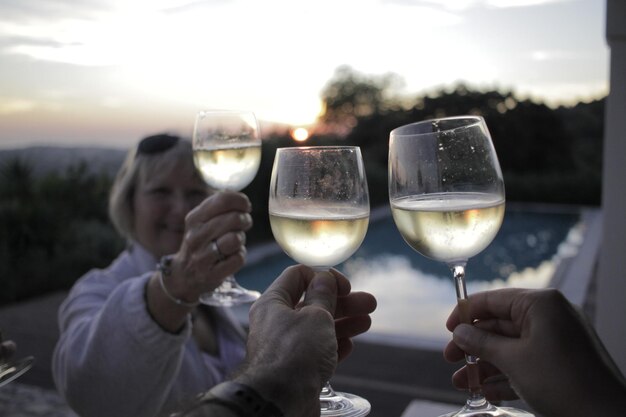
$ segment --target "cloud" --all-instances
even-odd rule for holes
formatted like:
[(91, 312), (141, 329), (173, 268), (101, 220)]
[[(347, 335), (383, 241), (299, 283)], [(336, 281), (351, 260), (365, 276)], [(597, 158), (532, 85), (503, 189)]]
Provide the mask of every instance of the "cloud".
[(158, 8), (165, 13), (172, 14), (195, 12), (210, 6), (210, 7), (226, 5), (234, 3), (235, 0), (165, 0), (158, 3)]
[(461, 11), (476, 8), (511, 8), (516, 7), (539, 6), (545, 5), (553, 3), (572, 1), (573, 0), (384, 0), (385, 2), (392, 3), (416, 6), (436, 6), (447, 10), (456, 11)]
[(4, 115), (27, 112), (32, 110), (36, 107), (36, 103), (29, 100), (19, 99), (9, 100), (0, 101), (0, 115)]
[[(283, 0), (268, 0), (261, 3), (250, 0), (225, 0), (203, 1), (186, 0), (88, 1), (75, 2), (69, 1), (49, 3), (41, 0), (10, 1), (0, 5), (0, 36), (11, 38), (11, 43), (4, 48), (5, 52), (28, 56), (34, 59), (88, 66), (101, 65), (132, 65), (141, 59), (150, 62), (157, 57), (170, 56), (203, 63), (212, 58), (229, 54), (235, 68), (245, 68), (250, 62), (246, 55), (256, 59), (280, 59), (294, 52), (313, 53), (324, 45), (332, 45), (345, 39), (350, 41), (350, 48), (323, 48), (327, 58), (338, 59), (337, 55), (370, 56), (372, 46), (376, 47), (382, 38), (378, 31), (362, 30), (362, 28), (379, 26), (381, 22), (393, 21), (397, 38), (403, 38), (429, 35), (429, 29), (457, 23), (461, 17), (445, 11), (422, 6), (415, 14), (399, 13), (397, 9), (383, 8), (374, 0), (354, 0), (342, 2), (323, 0), (307, 3), (295, 3)], [(334, 27), (333, 31), (320, 30), (320, 27)], [(363, 27), (355, 32), (354, 22)], [(213, 70), (225, 67), (212, 65)], [(232, 52), (247, 50), (245, 54)], [(280, 9), (281, 13), (267, 12)], [(204, 48), (206, 53), (199, 53)]]
[(3, 0), (0, 4), (0, 22), (26, 22), (32, 19), (52, 20), (69, 16), (81, 16), (85, 18), (94, 14), (113, 10), (115, 7), (115, 2), (104, 0), (74, 0), (56, 1), (52, 2), (47, 0)]
[[(254, 108), (260, 118), (295, 124), (314, 123), (320, 109), (320, 91), (340, 65), (347, 64), (365, 74), (397, 73), (405, 80), (405, 93), (413, 95), (462, 80), (473, 85), (510, 85), (517, 90), (544, 98), (548, 77), (563, 78), (580, 92), (588, 91), (606, 78), (607, 47), (602, 39), (591, 42), (588, 50), (598, 50), (597, 56), (564, 70), (544, 52), (534, 56), (550, 62), (531, 60), (528, 52), (543, 45), (546, 50), (584, 47), (587, 43), (578, 40), (577, 36), (593, 39), (588, 33), (600, 33), (599, 18), (589, 19), (589, 13), (569, 19), (565, 13), (593, 0), (580, 1), (567, 8), (528, 8), (528, 13), (492, 9), (524, 5), (531, 1), (460, 0), (322, 0), (303, 2), (284, 0), (37, 0), (1, 0), (0, 5), (0, 71), (5, 96), (36, 101), (43, 90), (64, 88), (109, 107), (116, 108), (118, 101), (102, 100), (103, 96), (119, 97), (125, 103), (135, 100), (147, 108), (156, 105), (175, 107), (181, 112), (208, 106)], [(488, 7), (493, 13), (483, 13)]]
[(587, 58), (583, 54), (570, 51), (562, 50), (536, 50), (530, 53), (530, 58), (535, 61), (543, 61), (562, 60), (566, 60), (583, 59)]
[[(3, 53), (25, 56), (38, 60), (76, 64), (99, 65), (106, 61), (108, 53), (103, 55), (101, 49), (93, 48), (94, 38), (105, 39), (107, 35), (115, 39), (115, 32), (108, 27), (108, 35), (102, 28), (101, 22), (115, 10), (109, 2), (83, 0), (79, 1), (51, 2), (39, 0), (9, 1), (0, 3), (0, 34)], [(99, 53), (104, 58), (94, 59)]]
[(541, 6), (554, 3), (567, 2), (573, 0), (483, 0), (484, 4), (488, 6), (498, 8), (526, 7), (527, 6)]

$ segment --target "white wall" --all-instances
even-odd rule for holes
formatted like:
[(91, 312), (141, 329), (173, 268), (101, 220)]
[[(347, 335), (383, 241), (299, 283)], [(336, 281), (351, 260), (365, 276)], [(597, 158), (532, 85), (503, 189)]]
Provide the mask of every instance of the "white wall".
[(603, 190), (602, 205), (604, 224), (599, 260), (596, 323), (597, 330), (620, 369), (626, 376), (626, 0), (607, 0), (607, 41), (611, 51), (610, 80), (610, 90), (607, 102), (605, 120), (605, 137), (603, 169)]

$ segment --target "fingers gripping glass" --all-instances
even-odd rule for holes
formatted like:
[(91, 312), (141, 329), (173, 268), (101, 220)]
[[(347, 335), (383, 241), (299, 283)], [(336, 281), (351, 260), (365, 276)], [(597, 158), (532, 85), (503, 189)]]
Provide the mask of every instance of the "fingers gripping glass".
[[(261, 156), (261, 142), (258, 125), (254, 113), (243, 111), (203, 111), (197, 114), (193, 135), (193, 148), (195, 164), (201, 173), (205, 182), (211, 187), (217, 190), (240, 191), (252, 182), (259, 168)], [(259, 292), (245, 289), (238, 284), (233, 276), (228, 276), (220, 286), (211, 292), (200, 295), (200, 301), (205, 304), (219, 306), (231, 306), (254, 301), (260, 296)]]
[[(463, 116), (429, 120), (400, 127), (391, 131), (389, 147), (389, 195), (392, 214), (396, 225), (404, 239), (414, 250), (427, 257), (447, 264), (452, 272), (456, 290), (458, 306), (463, 322), (472, 324), (465, 284), (465, 267), (469, 258), (479, 253), (489, 245), (499, 230), (504, 216), (505, 204), (504, 184), (498, 160), (486, 125), (482, 117)], [(533, 416), (527, 412), (510, 408), (498, 408), (489, 403), (482, 394), (479, 379), (477, 357), (466, 354), (466, 362), (470, 392), (469, 398), (462, 410), (445, 416)]]
[[(368, 227), (370, 210), (367, 184), (360, 149), (356, 147), (325, 147), (279, 148), (276, 153), (271, 178), (269, 198), (269, 211), (271, 228), (276, 241), (291, 258), (318, 271), (327, 271), (332, 267), (348, 259), (361, 245)], [(320, 394), (321, 416), (366, 416), (371, 408), (368, 401), (352, 394), (335, 392), (328, 382)]]
[[(34, 358), (30, 356), (14, 361), (7, 360), (2, 356), (0, 356), (0, 387), (5, 385), (17, 378), (29, 370), (32, 366), (34, 362)], [(0, 333), (0, 343), (4, 342), (3, 341), (1, 331)]]

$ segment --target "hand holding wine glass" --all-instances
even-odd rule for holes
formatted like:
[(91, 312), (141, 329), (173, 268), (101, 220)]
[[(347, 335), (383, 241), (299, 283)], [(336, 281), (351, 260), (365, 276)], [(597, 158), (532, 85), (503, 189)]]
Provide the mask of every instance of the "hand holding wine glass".
[[(465, 282), (465, 269), (468, 259), (478, 254), (490, 244), (501, 226), (505, 208), (504, 184), (498, 160), (486, 124), (480, 116), (461, 116), (429, 120), (399, 127), (391, 132), (389, 148), (389, 194), (392, 213), (395, 223), (406, 242), (420, 254), (448, 265), (452, 272), (456, 290), (458, 307), (462, 322), (468, 324), (472, 323)], [(489, 403), (481, 393), (476, 356), (466, 355), (470, 396), (464, 408), (447, 416), (533, 416), (527, 412), (510, 408), (498, 408)]]
[(10, 341), (4, 341), (0, 331), (0, 387), (7, 384), (20, 376), (29, 370), (32, 366), (34, 362), (34, 358), (31, 356), (26, 357), (16, 361), (10, 360), (10, 358), (14, 352), (16, 346)]
[[(582, 310), (571, 304), (561, 292), (553, 288), (534, 289), (512, 288), (503, 288), (470, 294), (472, 313), (479, 321), (474, 325), (461, 324), (458, 309), (452, 311), (445, 326), (454, 334), (443, 353), (447, 361), (456, 362), (464, 358), (462, 349), (480, 356), (485, 395), (495, 401), (514, 400), (520, 397), (542, 416), (612, 416), (623, 415), (626, 408), (626, 381)], [(467, 388), (467, 370), (464, 366), (453, 375), (453, 384), (459, 388)]]
[[(359, 147), (338, 147), (277, 148), (271, 178), (269, 204), (270, 223), (276, 241), (291, 258), (318, 271), (327, 271), (332, 267), (348, 259), (360, 246), (365, 236), (369, 221), (369, 197), (365, 173)], [(365, 399), (351, 394), (335, 392), (327, 382), (320, 396), (321, 416), (363, 416), (368, 414), (371, 407)]]
[[(252, 182), (259, 168), (261, 156), (261, 142), (258, 125), (254, 113), (245, 111), (214, 110), (216, 111), (201, 111), (196, 118), (193, 137), (194, 160), (206, 183), (211, 187), (217, 190), (240, 191)], [(228, 276), (221, 285), (210, 293), (202, 294), (199, 300), (205, 304), (219, 306), (228, 306), (255, 301), (260, 296), (259, 292), (245, 289), (238, 284), (233, 276)], [(219, 253), (216, 243), (212, 242), (213, 250)]]

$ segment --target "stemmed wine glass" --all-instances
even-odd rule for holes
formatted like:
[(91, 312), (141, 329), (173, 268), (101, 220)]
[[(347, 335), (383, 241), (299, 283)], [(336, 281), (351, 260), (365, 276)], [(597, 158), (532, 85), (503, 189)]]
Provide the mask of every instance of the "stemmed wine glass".
[[(261, 141), (257, 121), (253, 112), (246, 111), (216, 110), (200, 111), (196, 117), (193, 135), (193, 144), (194, 160), (206, 183), (211, 187), (217, 190), (240, 191), (252, 182), (259, 168), (261, 156)], [(243, 288), (238, 284), (233, 276), (228, 276), (222, 284), (211, 292), (200, 295), (200, 301), (205, 304), (217, 306), (231, 306), (254, 301), (260, 296), (259, 292)]]
[[(276, 241), (291, 258), (318, 271), (327, 271), (332, 267), (348, 259), (360, 246), (367, 232), (370, 211), (367, 183), (360, 148), (348, 146), (321, 146), (313, 147), (277, 148), (271, 176), (269, 199), (269, 211), (271, 228)], [(320, 395), (321, 416), (366, 416), (371, 408), (368, 401), (352, 394), (335, 392), (327, 381)]]
[[(0, 357), (0, 387), (5, 385), (17, 378), (29, 370), (32, 366), (34, 362), (34, 358), (30, 356), (23, 358), (16, 361), (10, 361)], [(3, 341), (2, 334), (0, 330), (0, 343), (4, 342)]]
[[(478, 254), (490, 244), (500, 228), (505, 213), (505, 199), (504, 182), (495, 150), (484, 119), (477, 116), (460, 116), (428, 120), (399, 127), (391, 131), (389, 147), (389, 195), (392, 214), (396, 225), (404, 239), (414, 250), (427, 257), (447, 264), (453, 275), (460, 314), (464, 323), (472, 324), (465, 282), (465, 267), (469, 258)], [(487, 402), (481, 390), (476, 356), (466, 354), (469, 388), (469, 397), (463, 409), (445, 416), (533, 416), (528, 412), (508, 407), (497, 407)]]

